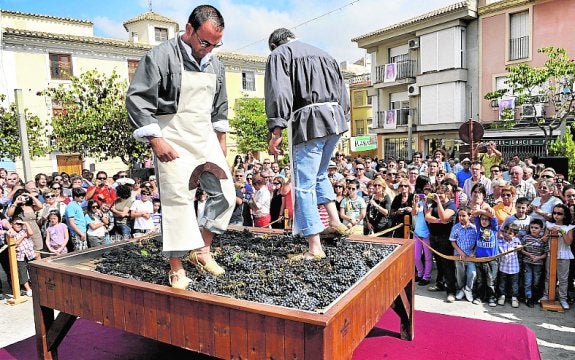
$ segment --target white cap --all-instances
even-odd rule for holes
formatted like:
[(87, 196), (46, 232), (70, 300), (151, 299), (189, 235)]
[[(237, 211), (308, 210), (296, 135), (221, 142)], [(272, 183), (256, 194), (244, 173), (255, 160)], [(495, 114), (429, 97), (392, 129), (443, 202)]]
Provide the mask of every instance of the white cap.
[(470, 159), (466, 157), (467, 158), (465, 158), (460, 162), (462, 163), (466, 162), (471, 163), (471, 160)]
[(127, 178), (119, 178), (115, 181), (119, 184), (124, 185), (134, 185), (135, 183), (135, 181), (133, 179), (129, 178), (125, 177)]

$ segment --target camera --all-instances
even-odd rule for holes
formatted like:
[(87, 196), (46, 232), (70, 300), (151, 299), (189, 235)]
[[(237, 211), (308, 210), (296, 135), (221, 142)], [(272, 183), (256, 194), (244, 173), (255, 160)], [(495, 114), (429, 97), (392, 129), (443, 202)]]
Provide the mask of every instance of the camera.
[(556, 178), (555, 181), (557, 184), (562, 184), (563, 182), (564, 181), (560, 178)]
[(28, 197), (30, 196), (22, 195), (20, 198), (21, 201), (25, 203), (26, 202), (28, 202), (30, 198)]

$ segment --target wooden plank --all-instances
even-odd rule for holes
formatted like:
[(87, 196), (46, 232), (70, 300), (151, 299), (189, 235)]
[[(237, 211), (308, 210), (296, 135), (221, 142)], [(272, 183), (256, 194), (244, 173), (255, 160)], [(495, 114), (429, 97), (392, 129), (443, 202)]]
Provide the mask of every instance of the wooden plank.
[(182, 304), (183, 300), (179, 298), (175, 297), (170, 297), (169, 306), (170, 320), (169, 324), (170, 338), (171, 339), (170, 343), (176, 346), (183, 347), (188, 349), (192, 349), (187, 345), (184, 333), (184, 321), (185, 311), (191, 310), (186, 308)]
[(156, 303), (157, 305), (157, 299), (156, 294), (152, 292), (147, 291), (143, 293), (143, 312), (144, 310), (143, 322), (142, 335), (148, 338), (152, 339), (157, 340), (158, 333), (157, 314)]
[(214, 306), (210, 304), (202, 303), (197, 303), (197, 312), (195, 315), (197, 319), (198, 325), (198, 329), (199, 351), (205, 354), (212, 356), (214, 355), (214, 327), (213, 318)]
[(74, 276), (72, 277), (71, 278), (71, 298), (73, 302), (73, 310), (72, 314), (77, 315), (82, 317), (83, 316), (82, 311), (81, 301), (82, 297), (81, 284), (81, 278), (79, 277)]
[(63, 309), (64, 307), (64, 298), (63, 294), (64, 290), (64, 285), (62, 281), (62, 274), (58, 272), (54, 272), (53, 274), (54, 286), (54, 308), (59, 309)]
[(285, 345), (284, 348), (285, 359), (304, 359), (305, 355), (304, 323), (289, 320), (285, 320), (284, 323)]
[(200, 311), (198, 302), (181, 299), (180, 300), (181, 307), (183, 312), (179, 313), (179, 314), (183, 315), (184, 327), (184, 332), (186, 348), (189, 349), (200, 352), (200, 331), (204, 331), (199, 328), (199, 320), (198, 315)]
[(246, 312), (233, 309), (231, 309), (229, 314), (230, 322), (230, 359), (237, 360), (244, 359), (248, 358), (247, 323), (247, 316)]
[(101, 281), (95, 280), (91, 280), (91, 305), (93, 320), (101, 324), (104, 322), (103, 300), (102, 291)]
[(72, 280), (69, 274), (62, 273), (61, 276), (62, 293), (63, 299), (63, 304), (60, 310), (70, 314), (75, 314), (74, 309), (74, 300), (72, 296)]
[(226, 308), (222, 307), (217, 307), (213, 313), (214, 344), (214, 356), (220, 358), (225, 359), (229, 359), (231, 355), (230, 322), (230, 310)]
[(325, 344), (324, 337), (324, 328), (314, 325), (304, 324), (304, 339), (305, 343), (304, 348), (305, 353), (304, 355), (304, 359), (308, 360), (329, 359), (325, 356), (325, 352), (324, 345)]
[(56, 308), (55, 295), (56, 282), (55, 281), (55, 273), (49, 273), (44, 270), (44, 281), (42, 281), (41, 292), (45, 292), (45, 295), (40, 294), (44, 299), (44, 306), (52, 308)]
[(285, 357), (284, 351), (285, 345), (285, 325), (284, 320), (275, 317), (267, 316), (264, 321), (265, 337), (265, 349), (266, 359), (280, 359)]
[(114, 317), (113, 297), (112, 286), (111, 284), (104, 282), (100, 283), (100, 291), (101, 295), (100, 297), (101, 301), (102, 313), (102, 321), (103, 325), (113, 327), (115, 326)]
[(260, 359), (265, 358), (265, 342), (266, 338), (264, 328), (264, 324), (265, 316), (259, 314), (251, 313), (247, 313), (246, 323), (247, 331), (248, 353), (248, 359)]
[[(157, 340), (166, 343), (171, 343), (170, 328), (170, 305), (171, 301), (170, 297), (162, 294), (156, 294), (156, 298), (157, 334)], [(173, 314), (177, 316), (179, 314)]]
[(126, 327), (126, 331), (135, 334), (139, 334), (140, 325), (139, 322), (143, 320), (138, 315), (138, 309), (139, 305), (137, 301), (137, 295), (138, 291), (127, 286), (124, 290), (124, 307)]
[(112, 284), (112, 297), (113, 319), (113, 326), (118, 329), (126, 331), (126, 317), (125, 310), (124, 289), (120, 285)]

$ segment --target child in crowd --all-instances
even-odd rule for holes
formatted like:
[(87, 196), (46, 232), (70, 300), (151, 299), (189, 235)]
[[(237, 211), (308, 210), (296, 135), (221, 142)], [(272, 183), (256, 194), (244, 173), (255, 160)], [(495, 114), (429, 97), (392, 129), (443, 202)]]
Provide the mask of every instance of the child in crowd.
[[(475, 218), (475, 225), (477, 229), (478, 239), (476, 245), (476, 249), (475, 253), (477, 258), (495, 257), (499, 252), (497, 244), (498, 220), (494, 217), (490, 217), (483, 213)], [(480, 304), (482, 300), (488, 301), (490, 307), (497, 306), (495, 294), (495, 283), (497, 278), (498, 268), (498, 263), (496, 259), (492, 259), (488, 261), (476, 263), (478, 280), (477, 295), (473, 302), (475, 304)]]
[(499, 261), (499, 295), (498, 304), (504, 306), (509, 287), (511, 288), (511, 303), (513, 308), (517, 308), (519, 305), (518, 299), (519, 289), (519, 259), (517, 251), (511, 251), (521, 246), (521, 242), (516, 236), (519, 231), (519, 227), (514, 224), (508, 224), (503, 231), (503, 239), (499, 241), (499, 249), (500, 253), (511, 252), (501, 257)]
[[(568, 278), (570, 259), (575, 259), (570, 247), (573, 240), (573, 226), (571, 225), (571, 214), (567, 206), (561, 203), (554, 206), (552, 212), (552, 221), (547, 221), (546, 226), (548, 235), (551, 230), (556, 230), (559, 232), (556, 270), (557, 274), (559, 301), (564, 310), (569, 310), (569, 305), (567, 299)], [(548, 296), (549, 282), (549, 261), (550, 257), (548, 255), (546, 263), (547, 272), (544, 293), (541, 299), (543, 301), (549, 300)]]
[(161, 204), (160, 199), (156, 199), (158, 198), (152, 200), (153, 206), (153, 210), (152, 217), (155, 228), (161, 226), (162, 215), (161, 212)]
[(469, 302), (473, 301), (472, 289), (476, 275), (476, 267), (474, 262), (466, 261), (469, 257), (474, 257), (474, 253), (477, 240), (477, 233), (476, 226), (470, 222), (471, 210), (468, 206), (461, 206), (457, 212), (459, 222), (453, 226), (450, 236), (450, 240), (453, 247), (455, 256), (459, 256), (460, 260), (455, 261), (456, 281), (457, 290), (456, 299), (461, 300), (464, 296)]
[(48, 221), (48, 226), (46, 229), (46, 237), (45, 241), (48, 249), (51, 253), (57, 255), (64, 254), (68, 252), (67, 248), (67, 244), (69, 240), (69, 235), (67, 226), (61, 222), (61, 214), (57, 211), (51, 211), (48, 215), (47, 219)]
[(499, 238), (503, 238), (502, 230), (509, 224), (514, 224), (518, 226), (519, 230), (517, 236), (520, 241), (525, 235), (529, 233), (529, 230), (532, 218), (531, 216), (527, 214), (528, 207), (530, 203), (529, 199), (525, 197), (521, 197), (517, 199), (515, 206), (516, 213), (507, 217), (501, 226)]
[(104, 202), (102, 202), (101, 207), (102, 216), (107, 217), (108, 221), (105, 228), (106, 232), (104, 244), (111, 244), (112, 242), (111, 234), (112, 234), (115, 224), (114, 214), (113, 213), (110, 209), (111, 205)]
[(141, 200), (135, 200), (132, 204), (130, 208), (130, 214), (134, 221), (134, 225), (133, 229), (135, 237), (140, 236), (149, 231), (153, 229), (154, 225), (152, 217), (153, 212), (153, 203), (151, 197), (151, 193), (146, 189), (142, 189), (140, 193), (141, 197)]
[(521, 251), (523, 255), (524, 289), (526, 300), (526, 305), (531, 308), (534, 308), (535, 300), (540, 293), (540, 286), (541, 276), (545, 259), (549, 250), (547, 242), (542, 240), (543, 222), (539, 219), (533, 219), (529, 226), (529, 233), (522, 238), (522, 243), (524, 247)]
[(340, 216), (343, 220), (343, 224), (350, 230), (350, 234), (357, 235), (363, 235), (363, 220), (366, 215), (366, 210), (367, 206), (363, 198), (357, 195), (357, 191), (359, 190), (359, 182), (354, 179), (347, 183), (348, 195), (342, 200), (340, 210)]
[(18, 217), (14, 217), (11, 222), (12, 228), (7, 232), (7, 236), (13, 238), (16, 248), (17, 268), (20, 286), (23, 286), (25, 290), (25, 294), (30, 297), (32, 296), (32, 290), (30, 286), (27, 263), (35, 259), (34, 243), (32, 239), (33, 233), (32, 229), (25, 225), (24, 221)]

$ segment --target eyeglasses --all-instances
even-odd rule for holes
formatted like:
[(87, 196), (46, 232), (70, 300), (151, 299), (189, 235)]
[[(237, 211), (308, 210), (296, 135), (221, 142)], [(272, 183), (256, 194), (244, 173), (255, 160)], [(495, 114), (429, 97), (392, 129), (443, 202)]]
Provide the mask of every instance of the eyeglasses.
[(281, 185), (281, 183), (274, 182), (273, 185)]
[(53, 181), (62, 181), (62, 178), (54, 178)]
[(55, 187), (52, 187), (53, 190), (59, 190), (62, 188), (58, 186)]
[(354, 191), (358, 188), (352, 187), (347, 187), (348, 190), (350, 190)]
[(546, 174), (548, 175), (541, 175), (541, 177), (546, 178), (554, 178), (554, 176), (552, 175)]
[(151, 194), (147, 193), (141, 193), (142, 196), (148, 196)]
[(98, 205), (94, 205), (90, 208), (96, 209), (94, 208), (99, 208), (99, 206)]
[(120, 175), (117, 177), (122, 178), (126, 178), (129, 176), (125, 175)]
[(360, 167), (356, 168), (358, 171), (361, 170), (366, 170), (363, 168), (358, 168)]
[(343, 188), (343, 185), (334, 185), (334, 188)]
[(236, 174), (235, 177), (243, 177), (243, 174)]
[(510, 197), (513, 195), (509, 194), (501, 194), (502, 197)]
[(264, 161), (263, 164), (270, 164), (270, 162), (268, 162)]
[(409, 187), (409, 185), (401, 184), (400, 183), (399, 187)]
[(47, 199), (53, 198), (56, 196), (54, 195), (45, 195), (44, 198)]
[(200, 38), (196, 30), (194, 28), (194, 32), (200, 45), (202, 48), (206, 48), (210, 47), (217, 48), (223, 45), (223, 43), (221, 40), (219, 43), (215, 44), (213, 44), (207, 41)]
[(108, 179), (105, 177), (99, 177), (96, 179), (100, 180), (104, 180), (103, 181)]
[(564, 215), (564, 212), (552, 212), (553, 215)]

